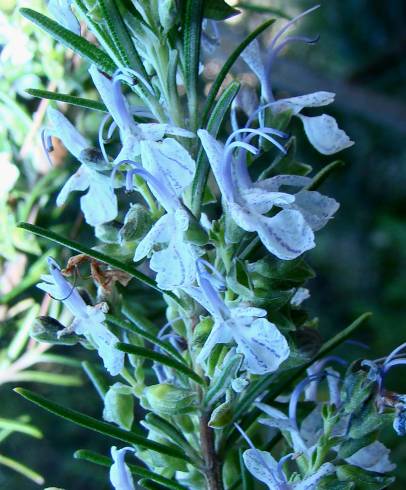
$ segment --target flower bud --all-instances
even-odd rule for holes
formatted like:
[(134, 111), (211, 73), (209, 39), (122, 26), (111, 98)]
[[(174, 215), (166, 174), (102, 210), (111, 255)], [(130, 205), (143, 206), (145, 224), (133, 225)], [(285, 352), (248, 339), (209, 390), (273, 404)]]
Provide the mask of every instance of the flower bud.
[(83, 339), (75, 334), (71, 334), (67, 333), (62, 336), (57, 335), (65, 329), (65, 328), (62, 324), (52, 317), (46, 316), (42, 316), (37, 318), (31, 330), (30, 335), (33, 339), (39, 342), (61, 345), (74, 345)]
[(209, 420), (208, 425), (213, 428), (218, 429), (222, 428), (227, 425), (232, 421), (233, 415), (232, 406), (230, 402), (226, 401), (214, 409)]
[(203, 346), (212, 329), (213, 325), (213, 320), (209, 317), (201, 319), (194, 329), (193, 334), (191, 345), (192, 350), (201, 349)]
[(130, 242), (142, 239), (147, 233), (150, 229), (152, 225), (152, 221), (151, 217), (149, 213), (145, 208), (145, 207), (139, 204), (133, 204), (130, 208), (126, 215), (124, 220), (124, 224), (119, 232), (119, 240), (122, 244), (126, 242)]
[(180, 388), (168, 383), (153, 385), (145, 388), (142, 399), (144, 408), (148, 408), (157, 413), (168, 416), (191, 412), (196, 408), (197, 402), (196, 395), (189, 390)]
[(104, 404), (103, 417), (106, 421), (115, 423), (116, 424), (123, 429), (130, 430), (134, 419), (134, 399), (131, 387), (125, 385), (119, 382), (112, 385), (107, 392), (104, 399)]

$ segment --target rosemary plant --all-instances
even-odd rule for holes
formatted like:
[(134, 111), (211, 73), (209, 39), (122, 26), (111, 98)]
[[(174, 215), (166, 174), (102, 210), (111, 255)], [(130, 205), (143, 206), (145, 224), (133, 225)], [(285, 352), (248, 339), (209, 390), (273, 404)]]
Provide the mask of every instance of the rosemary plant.
[[(405, 363), (400, 346), (385, 360), (351, 362), (331, 352), (347, 340), (369, 315), (365, 314), (323, 345), (315, 319), (309, 318), (302, 304), (310, 295), (304, 284), (315, 275), (302, 254), (316, 246), (316, 236), (338, 212), (339, 204), (318, 189), (342, 162), (334, 160), (317, 173), (296, 158), (296, 139), (291, 132), (291, 123), (297, 119), (311, 146), (327, 158), (354, 144), (324, 108), (334, 101), (334, 93), (322, 91), (276, 99), (272, 82), (275, 60), (288, 46), (299, 43), (314, 44), (318, 38), (294, 34), (305, 15), (317, 15), (317, 6), (290, 20), (268, 19), (233, 49), (205, 96), (202, 78), (206, 65), (220, 44), (225, 20), (241, 14), (222, 0), (50, 0), (49, 17), (26, 8), (20, 12), (82, 58), (100, 98), (96, 101), (71, 95), (31, 90), (31, 94), (101, 112), (98, 144), (89, 141), (59, 110), (51, 106), (42, 136), (44, 149), (51, 162), (55, 140), (59, 140), (79, 164), (57, 195), (56, 204), (65, 208), (69, 219), (69, 202), (81, 191), (80, 206), (85, 220), (98, 241), (92, 248), (47, 229), (25, 223), (21, 227), (79, 253), (64, 264), (48, 258), (49, 272), (37, 286), (67, 307), (72, 321), (62, 324), (48, 316), (40, 318), (32, 335), (40, 341), (79, 344), (96, 352), (103, 370), (88, 362), (84, 367), (104, 403), (103, 422), (21, 388), (17, 392), (52, 413), (112, 438), (111, 457), (80, 449), (75, 457), (110, 468), (110, 482), (116, 490), (133, 490), (137, 483), (145, 489), (254, 489), (264, 484), (270, 489), (382, 489), (393, 481), (389, 451), (378, 439), (380, 429), (390, 423), (398, 434), (405, 434), (405, 397), (385, 390), (385, 375), (393, 366)], [(77, 267), (89, 267), (96, 289), (96, 299), (78, 288)], [(259, 91), (242, 82), (236, 67), (251, 71), (259, 82)], [(272, 30), (272, 39), (263, 50), (259, 41), (262, 33)]]

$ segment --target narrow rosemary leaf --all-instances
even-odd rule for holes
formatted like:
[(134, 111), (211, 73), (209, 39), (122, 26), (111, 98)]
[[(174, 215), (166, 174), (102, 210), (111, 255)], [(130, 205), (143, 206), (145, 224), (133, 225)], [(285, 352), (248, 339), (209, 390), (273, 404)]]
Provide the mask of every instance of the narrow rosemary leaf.
[[(158, 483), (164, 484), (169, 488), (173, 490), (187, 490), (183, 486), (171, 480), (160, 475), (154, 473), (144, 468), (137, 465), (127, 463), (128, 466), (132, 474), (139, 477), (147, 478)], [(74, 453), (74, 458), (90, 462), (102, 466), (109, 467), (113, 464), (112, 460), (108, 457), (99, 454), (93, 451), (87, 450), (79, 450)]]
[[(207, 129), (213, 137), (217, 136), (223, 122), (224, 118), (240, 88), (240, 84), (234, 81), (223, 92), (216, 104), (211, 114), (207, 124)], [(192, 186), (192, 211), (197, 218), (199, 215), (209, 171), (209, 163), (205, 152), (202, 147), (200, 147), (197, 158), (196, 171)]]
[[(23, 229), (59, 244), (77, 252), (82, 253), (99, 261), (107, 264), (113, 267), (128, 273), (142, 283), (162, 293), (163, 292), (152, 279), (140, 272), (134, 267), (102, 253), (85, 246), (80, 243), (70, 240), (56, 233), (41, 227), (27, 223), (20, 223), (16, 226)], [(179, 302), (179, 300), (173, 293), (165, 291), (165, 294), (169, 296), (177, 302)]]
[(19, 432), (32, 437), (39, 439), (41, 439), (43, 436), (42, 432), (37, 428), (27, 423), (21, 422), (17, 420), (13, 420), (2, 418), (0, 418), (0, 429), (15, 432)]
[(132, 41), (126, 26), (120, 13), (115, 0), (99, 0), (99, 4), (101, 8), (104, 18), (107, 24), (109, 33), (119, 54), (124, 66), (131, 68), (143, 75), (146, 75), (144, 67)]
[(146, 339), (153, 344), (159, 346), (163, 350), (175, 358), (185, 363), (184, 359), (178, 351), (170, 344), (157, 338), (156, 336), (147, 331), (138, 322), (138, 325), (135, 325), (125, 320), (122, 320), (112, 315), (106, 315), (107, 321), (112, 324), (129, 331), (141, 336)]
[(89, 99), (84, 98), (50, 91), (46, 90), (36, 89), (27, 89), (26, 93), (34, 97), (62, 102), (88, 109), (96, 110), (104, 112), (108, 112), (107, 108), (103, 103)]
[(190, 123), (191, 125), (190, 129), (194, 131), (197, 127), (197, 121), (198, 117), (197, 110), (197, 88), (199, 72), (200, 46), (201, 34), (203, 15), (203, 0), (187, 0), (186, 2), (183, 29), (184, 65), (185, 86), (188, 97)]
[(184, 374), (190, 378), (194, 381), (199, 384), (204, 384), (204, 380), (191, 369), (184, 364), (166, 355), (144, 348), (125, 343), (117, 343), (115, 347), (120, 350), (129, 354), (136, 355), (162, 364), (172, 368)]
[[(262, 401), (265, 403), (269, 403), (282, 393), (293, 383), (298, 380), (313, 363), (324, 357), (341, 344), (347, 339), (372, 315), (369, 311), (360, 316), (346, 328), (324, 344), (315, 357), (310, 360), (292, 372), (288, 372), (285, 376), (282, 376), (282, 380), (275, 380), (275, 375), (270, 375), (252, 385), (243, 399), (238, 404), (234, 413), (234, 421), (237, 421), (242, 415), (248, 411), (257, 397), (262, 393), (267, 392), (266, 396)], [(229, 433), (225, 434), (224, 443), (224, 447), (234, 444), (239, 437), (239, 435), (233, 426), (231, 426)], [(254, 422), (258, 415), (258, 410), (256, 409), (242, 419), (241, 426), (245, 429)]]
[(82, 364), (82, 368), (85, 373), (93, 385), (97, 392), (103, 401), (109, 387), (108, 383), (105, 379), (102, 374), (97, 368), (97, 367), (90, 362), (85, 361), (80, 364)]
[(339, 169), (345, 166), (345, 162), (340, 160), (336, 160), (327, 165), (315, 175), (312, 181), (306, 189), (310, 191), (318, 189), (322, 184), (330, 175), (330, 174)]
[(155, 451), (159, 453), (169, 455), (190, 462), (188, 457), (181, 451), (173, 447), (169, 447), (140, 436), (130, 431), (126, 431), (115, 426), (101, 421), (72, 409), (64, 407), (49, 400), (29, 390), (21, 388), (15, 388), (14, 391), (29, 401), (54, 414), (78, 425), (113, 438), (148, 449)]
[(29, 370), (25, 370), (10, 376), (10, 381), (17, 382), (33, 382), (38, 383), (49, 384), (59, 386), (79, 386), (83, 384), (81, 378), (74, 375), (62, 374), (49, 372)]
[(74, 51), (82, 57), (90, 62), (95, 64), (101, 70), (111, 75), (113, 74), (116, 68), (112, 60), (102, 51), (94, 45), (85, 39), (67, 29), (48, 17), (29, 8), (21, 8), (20, 11), (22, 15), (47, 32), (57, 41)]
[(89, 15), (88, 10), (86, 6), (82, 0), (73, 0), (75, 4), (77, 9), (83, 16), (87, 25), (92, 32), (95, 36), (100, 44), (106, 52), (111, 59), (113, 60), (117, 67), (120, 66), (120, 56), (112, 39), (101, 24), (93, 20), (91, 15)]
[(247, 46), (263, 32), (275, 22), (275, 19), (270, 19), (262, 24), (255, 30), (237, 47), (226, 61), (216, 78), (209, 92), (204, 111), (202, 121), (202, 127), (205, 127), (209, 119), (219, 91), (228, 73), (241, 54)]
[(35, 483), (39, 485), (43, 485), (45, 481), (41, 475), (25, 465), (13, 459), (3, 455), (0, 455), (0, 464), (7, 467), (29, 479)]

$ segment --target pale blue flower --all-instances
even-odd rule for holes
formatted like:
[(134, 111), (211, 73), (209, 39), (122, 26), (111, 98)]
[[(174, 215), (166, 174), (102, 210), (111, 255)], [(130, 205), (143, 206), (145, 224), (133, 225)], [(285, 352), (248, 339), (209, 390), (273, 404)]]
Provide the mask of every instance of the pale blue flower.
[(130, 177), (131, 182), (134, 175), (139, 175), (145, 179), (157, 200), (167, 212), (159, 218), (146, 235), (140, 242), (135, 250), (134, 261), (138, 262), (151, 254), (150, 267), (157, 273), (156, 280), (160, 288), (169, 290), (176, 287), (192, 285), (195, 281), (196, 273), (196, 260), (198, 256), (197, 248), (184, 239), (184, 235), (189, 226), (189, 214), (182, 204), (180, 198), (184, 190), (192, 181), (195, 163), (186, 152), (182, 161), (174, 154), (161, 152), (162, 147), (142, 141), (140, 146), (144, 164), (148, 169), (143, 168), (135, 162), (129, 161), (121, 162), (118, 166), (129, 163), (132, 167), (127, 173)]
[(129, 468), (125, 462), (125, 455), (127, 451), (135, 452), (132, 447), (126, 447), (121, 449), (117, 449), (114, 445), (111, 449), (111, 453), (113, 461), (113, 463), (110, 469), (110, 480), (115, 490), (135, 490), (134, 482)]
[(335, 469), (334, 465), (330, 463), (324, 463), (316, 471), (299, 481), (295, 478), (295, 482), (289, 482), (283, 470), (284, 465), (288, 459), (293, 459), (301, 454), (291, 453), (281, 458), (279, 462), (276, 461), (270, 452), (263, 451), (256, 449), (252, 442), (245, 432), (235, 423), (236, 427), (248, 443), (251, 448), (243, 452), (243, 457), (244, 463), (249, 472), (257, 479), (267, 485), (269, 490), (316, 490), (319, 482), (325, 477), (334, 473)]
[(218, 292), (219, 279), (217, 274), (211, 275), (204, 269), (209, 265), (199, 259), (197, 263), (199, 287), (193, 287), (185, 288), (185, 291), (204, 307), (213, 316), (214, 324), (210, 334), (200, 352), (196, 360), (202, 365), (217, 344), (234, 342), (237, 346), (237, 352), (244, 354), (244, 369), (253, 374), (263, 374), (276, 371), (282, 362), (288, 358), (290, 351), (287, 341), (275, 325), (265, 318), (267, 312), (263, 309), (245, 306), (229, 308), (225, 303)]
[(64, 205), (70, 192), (75, 191), (87, 191), (87, 193), (81, 197), (80, 202), (81, 208), (84, 214), (86, 222), (92, 226), (97, 226), (110, 221), (116, 218), (118, 210), (117, 199), (111, 184), (111, 178), (95, 170), (84, 163), (81, 153), (90, 148), (90, 144), (75, 128), (62, 113), (50, 107), (47, 113), (52, 125), (52, 128), (47, 129), (47, 133), (60, 139), (69, 152), (78, 160), (82, 163), (78, 170), (68, 179), (57, 197), (57, 205), (60, 206)]
[(287, 461), (283, 457), (279, 463), (274, 459), (271, 453), (253, 448), (247, 450), (243, 453), (243, 457), (245, 465), (250, 473), (258, 480), (262, 482), (267, 486), (269, 490), (316, 490), (320, 481), (327, 476), (332, 475), (335, 471), (334, 465), (330, 463), (324, 463), (313, 473), (300, 481), (289, 483), (287, 478), (282, 469), (283, 464)]
[(318, 6), (304, 12), (285, 24), (277, 33), (271, 41), (267, 51), (267, 56), (264, 60), (257, 40), (253, 41), (244, 51), (242, 56), (260, 81), (262, 98), (265, 103), (255, 114), (250, 116), (248, 126), (265, 108), (270, 108), (274, 114), (287, 110), (292, 111), (292, 115), (299, 117), (304, 125), (305, 132), (311, 144), (322, 154), (329, 155), (336, 153), (354, 144), (343, 130), (339, 128), (336, 121), (332, 116), (324, 114), (310, 117), (300, 114), (303, 109), (309, 107), (321, 107), (332, 103), (336, 94), (321, 91), (296, 97), (287, 98), (275, 101), (272, 90), (271, 74), (274, 61), (283, 48), (293, 42), (303, 42), (311, 44), (316, 40), (300, 36), (288, 36), (281, 41), (282, 36), (295, 25), (298, 20), (309, 13), (314, 11)]
[(72, 11), (72, 0), (49, 0), (48, 7), (49, 11), (56, 21), (64, 27), (69, 30), (78, 35), (80, 35), (80, 24), (75, 16)]
[[(322, 228), (333, 215), (339, 206), (335, 200), (324, 196), (317, 192), (303, 190), (311, 182), (310, 178), (291, 175), (283, 175), (257, 182), (253, 182), (248, 172), (246, 161), (247, 152), (257, 154), (258, 150), (248, 142), (253, 137), (259, 135), (280, 146), (269, 134), (281, 135), (279, 131), (266, 128), (259, 130), (247, 128), (234, 132), (228, 139), (224, 147), (205, 130), (199, 130), (198, 134), (202, 142), (228, 211), (238, 226), (249, 232), (256, 232), (266, 248), (280, 259), (288, 260), (293, 259), (315, 246), (313, 231)], [(281, 186), (298, 187), (302, 189), (294, 195), (280, 191)], [(249, 136), (242, 141), (232, 141), (236, 136), (247, 132)], [(269, 217), (266, 213), (275, 208), (283, 208), (275, 216)], [(237, 157), (233, 154), (238, 151)]]
[[(184, 129), (173, 126), (169, 124), (153, 123), (136, 123), (133, 117), (132, 112), (121, 90), (121, 79), (120, 75), (115, 76), (112, 80), (100, 72), (94, 64), (89, 68), (89, 72), (98, 91), (102, 99), (119, 130), (122, 147), (119, 153), (114, 160), (114, 164), (126, 160), (133, 160), (140, 156), (141, 152), (140, 142), (145, 141), (149, 143), (156, 142), (163, 140), (166, 146), (164, 151), (170, 147), (171, 149), (176, 148), (177, 152), (186, 151), (176, 140), (169, 138), (164, 140), (165, 133), (187, 138), (195, 137), (194, 133)], [(147, 84), (146, 80), (143, 85)]]
[[(111, 375), (116, 376), (122, 371), (124, 364), (124, 353), (116, 349), (114, 346), (120, 340), (105, 326), (105, 314), (103, 307), (86, 305), (76, 288), (66, 280), (62, 274), (59, 266), (53, 259), (49, 257), (48, 262), (50, 274), (41, 276), (42, 282), (36, 286), (51, 295), (54, 299), (62, 301), (72, 314), (74, 319), (67, 331), (82, 335), (97, 349), (99, 356), (103, 359), (104, 365)], [(60, 332), (62, 336), (64, 331)]]

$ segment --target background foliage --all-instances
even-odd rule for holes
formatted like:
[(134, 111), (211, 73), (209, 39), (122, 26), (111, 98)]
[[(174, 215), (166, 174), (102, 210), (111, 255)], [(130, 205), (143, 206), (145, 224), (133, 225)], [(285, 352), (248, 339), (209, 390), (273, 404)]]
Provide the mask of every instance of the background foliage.
[[(307, 19), (302, 28), (321, 37), (316, 47), (294, 47), (277, 66), (276, 85), (280, 94), (304, 93), (317, 89), (330, 90), (338, 92), (335, 117), (357, 144), (346, 153), (347, 166), (332, 178), (324, 191), (341, 202), (341, 209), (327, 231), (320, 236), (317, 249), (309, 254), (309, 259), (319, 276), (311, 283), (312, 297), (307, 307), (320, 315), (321, 329), (326, 339), (364, 311), (371, 310), (375, 314), (366, 328), (359, 333), (359, 338), (368, 344), (375, 356), (383, 355), (405, 339), (404, 311), (406, 278), (404, 271), (406, 259), (405, 195), (406, 170), (404, 138), (406, 131), (406, 95), (404, 85), (406, 62), (402, 54), (406, 43), (402, 24), (406, 8), (402, 1), (323, 0), (321, 11)], [(1, 22), (16, 27), (22, 34), (27, 51), (22, 61), (10, 47), (2, 29), (1, 42), (4, 47), (1, 57), (0, 112), (5, 123), (0, 129), (0, 152), (6, 152), (20, 168), (20, 177), (2, 215), (2, 236), (9, 236), (12, 223), (9, 212), (22, 213), (27, 200), (31, 213), (41, 201), (41, 209), (35, 223), (44, 226), (57, 220), (59, 211), (54, 208), (54, 191), (65, 176), (57, 166), (52, 177), (32, 203), (27, 192), (48, 170), (38, 148), (38, 133), (26, 140), (32, 129), (31, 116), (38, 108), (38, 101), (24, 95), (24, 87), (55, 88), (62, 92), (75, 94), (87, 81), (87, 70), (38, 30), (19, 16), (17, 8), (25, 5), (40, 11), (43, 2), (18, 2), (1, 0)], [(18, 413), (29, 413), (46, 437), (41, 441), (29, 441), (19, 433), (2, 443), (1, 452), (25, 462), (45, 476), (47, 486), (81, 489), (108, 488), (103, 470), (73, 460), (71, 456), (77, 446), (107, 451), (104, 441), (97, 442), (94, 435), (60, 421), (24, 402), (11, 392), (12, 383), (1, 385), (2, 417), (13, 417)], [(41, 384), (34, 390), (55, 399), (66, 399), (67, 405), (99, 417), (102, 407), (91, 387), (86, 384), (79, 389)], [(28, 234), (1, 245), (3, 279), (7, 264), (23, 251), (28, 260), (20, 270), (20, 277), (28, 277), (31, 265), (39, 258), (44, 243), (26, 242)], [(398, 464), (398, 481), (392, 488), (404, 488), (406, 481), (406, 442), (394, 438), (386, 444), (395, 448), (393, 460)], [(264, 1), (256, 0), (251, 4), (279, 9), (289, 16), (313, 5), (307, 0)], [(0, 486), (5, 489), (32, 489), (38, 487), (7, 469), (0, 467)], [(248, 10), (234, 31), (244, 36), (262, 17)], [(96, 134), (97, 125), (89, 112), (72, 111), (79, 125)], [(60, 219), (61, 230), (68, 231), (68, 221), (79, 215), (73, 203)], [(222, 53), (228, 53), (234, 45), (226, 28), (221, 47), (216, 53), (221, 65)], [(75, 229), (69, 231), (84, 241), (86, 236), (78, 216)], [(11, 331), (19, 323), (7, 321), (2, 326), (2, 333)], [(318, 155), (308, 147), (307, 161), (317, 163)], [(24, 292), (10, 301), (13, 306), (24, 299)], [(404, 392), (394, 374), (393, 388)], [(3, 345), (10, 340), (6, 335), (0, 339)], [(206, 75), (210, 83), (210, 70), (217, 70), (213, 65)], [(82, 361), (83, 349), (75, 354)], [(42, 298), (40, 294), (34, 293), (39, 304)], [(25, 142), (26, 153), (20, 153)], [(46, 365), (45, 370), (56, 370)]]

